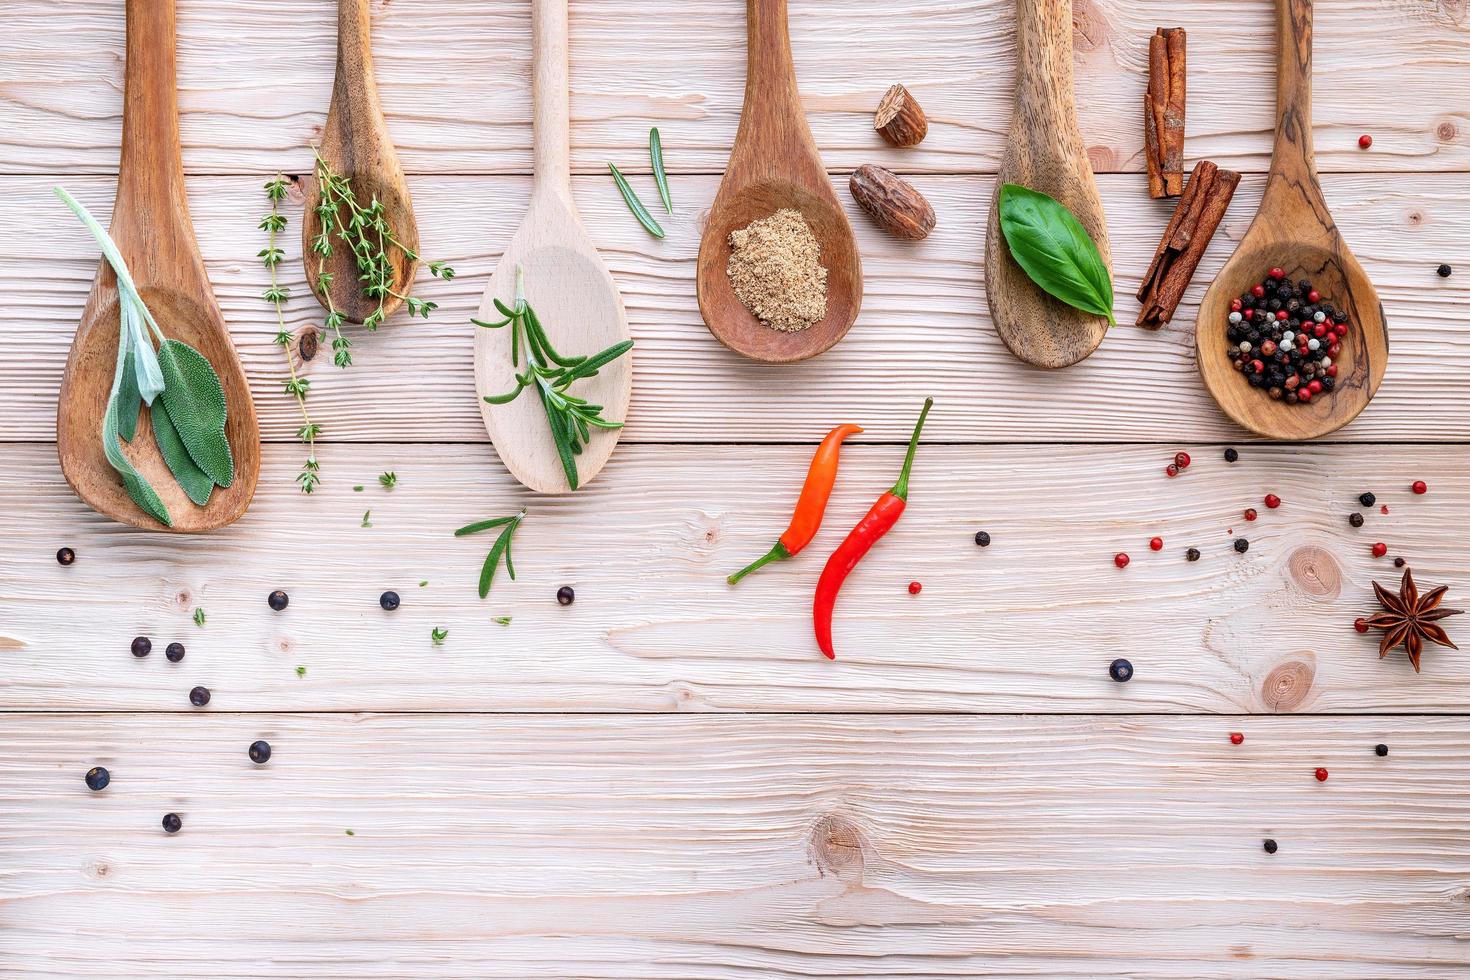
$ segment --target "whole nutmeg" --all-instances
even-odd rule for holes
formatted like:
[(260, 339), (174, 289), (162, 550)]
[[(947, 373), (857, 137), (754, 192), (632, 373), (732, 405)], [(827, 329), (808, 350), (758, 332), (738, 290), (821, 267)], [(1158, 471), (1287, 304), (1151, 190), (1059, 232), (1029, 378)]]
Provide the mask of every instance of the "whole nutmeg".
[(906, 181), (886, 169), (867, 163), (853, 172), (849, 184), (850, 193), (859, 205), (882, 227), (895, 236), (906, 240), (917, 241), (926, 238), (936, 225), (936, 217), (932, 207), (919, 191)]

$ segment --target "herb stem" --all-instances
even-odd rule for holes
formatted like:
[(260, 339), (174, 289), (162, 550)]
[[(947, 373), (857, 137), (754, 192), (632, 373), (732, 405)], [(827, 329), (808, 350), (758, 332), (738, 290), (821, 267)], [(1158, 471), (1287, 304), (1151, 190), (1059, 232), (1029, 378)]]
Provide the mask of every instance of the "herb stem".
[(260, 223), (268, 235), (267, 248), (259, 254), (270, 275), (270, 286), (264, 296), (273, 306), (278, 322), (277, 344), (282, 348), (288, 367), (289, 378), (284, 390), (296, 399), (304, 424), (298, 429), (297, 436), (308, 447), (308, 456), (297, 479), (303, 493), (311, 494), (320, 483), (318, 462), (315, 456), (315, 439), (320, 433), (320, 427), (311, 421), (306, 404), (310, 381), (298, 374), (295, 355), (291, 349), (292, 338), (284, 320), (284, 304), (290, 292), (279, 284), (278, 267), (284, 255), (278, 244), (278, 235), (286, 227), (287, 219), (280, 211), (279, 204), (286, 194), (286, 180), (280, 173), (264, 185), (272, 210)]

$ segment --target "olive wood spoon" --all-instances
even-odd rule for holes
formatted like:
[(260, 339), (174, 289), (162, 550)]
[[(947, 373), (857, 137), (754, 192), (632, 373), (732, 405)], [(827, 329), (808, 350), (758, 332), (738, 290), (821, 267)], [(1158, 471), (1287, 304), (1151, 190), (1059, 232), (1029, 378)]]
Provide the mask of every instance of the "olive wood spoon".
[(1003, 183), (1019, 184), (1051, 196), (1073, 211), (1096, 245), (1105, 265), (1112, 267), (1104, 211), (1076, 119), (1074, 101), (1072, 0), (1016, 0), (1017, 67), (1013, 114), (1007, 147), (992, 196), (985, 250), (985, 281), (988, 307), (998, 335), (1015, 356), (1037, 367), (1062, 368), (1088, 357), (1100, 344), (1109, 326), (1107, 318), (1084, 312), (1053, 298), (1036, 285), (1012, 257), (999, 224), (999, 195)]
[[(347, 178), (360, 206), (368, 207), (375, 198), (381, 203), (388, 226), (403, 245), (417, 253), (419, 241), (413, 206), (404, 175), (380, 105), (373, 67), (369, 0), (338, 0), (337, 60), (331, 102), (318, 152), (336, 173)], [(331, 303), (350, 323), (362, 323), (378, 306), (378, 300), (365, 295), (349, 246), (333, 236), (333, 252), (324, 265), (331, 278), (329, 289)], [(317, 286), (319, 257), (311, 249), (322, 223), (315, 210), (322, 196), (315, 178), (304, 180), (306, 195), (302, 232), (302, 253), (305, 258), (308, 283), (324, 308), (330, 308)], [(393, 267), (392, 293), (383, 302), (384, 319), (398, 309), (417, 270), (417, 260), (390, 246), (386, 250)], [(350, 215), (339, 213), (344, 224)]]
[[(585, 229), (574, 202), (570, 182), (567, 0), (533, 0), (533, 182), (527, 214), (501, 257), (485, 291), (478, 318), (489, 323), (503, 319), (492, 301), (514, 306), (517, 269), (523, 270), (526, 301), (535, 311), (553, 346), (564, 356), (587, 356), (630, 338), (625, 311), (617, 286)], [(483, 397), (504, 394), (516, 387), (511, 357), (512, 331), (475, 328), (475, 379), (483, 421), (500, 458), (515, 478), (534, 492), (557, 493), (570, 491), (542, 403), (531, 388), (506, 405), (488, 405)], [(595, 377), (574, 383), (572, 393), (604, 407), (603, 417), (615, 422), (624, 421), (631, 395), (631, 351), (602, 368)], [(587, 486), (600, 471), (618, 441), (621, 430), (592, 430), (591, 442), (575, 457), (580, 487)]]
[(138, 527), (185, 533), (207, 531), (230, 524), (244, 513), (254, 494), (260, 466), (259, 431), (249, 388), (200, 257), (190, 218), (180, 150), (176, 93), (175, 0), (126, 0), (126, 64), (121, 156), (110, 232), (149, 310), (167, 337), (192, 345), (210, 362), (222, 383), (227, 409), (226, 435), (234, 457), (234, 476), (229, 488), (215, 488), (206, 507), (193, 504), (172, 476), (155, 445), (146, 407), (132, 442), (123, 444), (123, 452), (159, 494), (174, 523), (167, 529), (132, 502), (119, 475), (106, 461), (100, 437), (115, 371), (121, 322), (116, 276), (104, 259), (100, 265), (68, 357), (58, 402), (57, 447), (63, 474), (80, 499), (105, 517)]
[[(798, 361), (827, 351), (845, 335), (859, 314), (863, 291), (861, 261), (849, 222), (834, 192), (802, 111), (787, 28), (786, 0), (747, 0), (747, 74), (742, 114), (724, 179), (708, 215), (697, 262), (697, 296), (701, 313), (711, 333), (729, 349), (759, 361), (779, 363)], [(761, 324), (737, 299), (726, 273), (730, 233), (786, 207), (802, 212), (820, 246), (819, 263), (828, 270), (826, 317), (802, 330), (786, 333)]]
[[(1315, 167), (1311, 125), (1312, 0), (1277, 0), (1277, 126), (1271, 167), (1259, 209), (1235, 252), (1213, 282), (1201, 303), (1196, 326), (1197, 363), (1204, 383), (1223, 411), (1237, 423), (1259, 435), (1280, 440), (1306, 440), (1332, 432), (1356, 418), (1376, 393), (1387, 365), (1389, 345), (1383, 309), (1374, 287), (1338, 231), (1323, 198)], [(1270, 399), (1266, 391), (1253, 388), (1229, 360), (1225, 333), (1232, 300), (1263, 280), (1269, 268), (1280, 266), (1291, 280), (1309, 279), (1325, 302), (1348, 313), (1348, 330), (1335, 363), (1338, 370), (1334, 392), (1321, 394), (1305, 405)]]

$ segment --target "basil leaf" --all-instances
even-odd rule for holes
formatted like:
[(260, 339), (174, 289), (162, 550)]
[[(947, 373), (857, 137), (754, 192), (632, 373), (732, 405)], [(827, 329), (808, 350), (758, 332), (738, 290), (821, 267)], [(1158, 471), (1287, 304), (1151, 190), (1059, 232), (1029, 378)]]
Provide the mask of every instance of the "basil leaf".
[(1017, 184), (1007, 183), (1001, 187), (999, 202), (999, 222), (1012, 256), (1038, 287), (1059, 300), (1082, 311), (1103, 316), (1113, 325), (1113, 290), (1109, 271), (1092, 239), (1073, 213), (1052, 197)]
[(221, 487), (228, 487), (233, 480), (233, 456), (225, 434), (226, 405), (222, 386), (216, 373), (205, 357), (192, 347), (178, 340), (165, 340), (159, 349), (158, 356), (166, 385), (161, 398), (188, 453), (203, 472)]
[(157, 399), (150, 410), (150, 414), (155, 443), (178, 484), (195, 504), (202, 507), (207, 505), (215, 485), (213, 480), (198, 466), (188, 452), (167, 410), (163, 399)]

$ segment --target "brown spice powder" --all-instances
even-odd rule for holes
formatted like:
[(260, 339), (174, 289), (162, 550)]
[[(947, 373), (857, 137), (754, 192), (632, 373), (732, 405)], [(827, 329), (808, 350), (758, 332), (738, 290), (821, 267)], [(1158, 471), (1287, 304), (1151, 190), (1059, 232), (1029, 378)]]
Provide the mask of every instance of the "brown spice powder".
[(732, 250), (727, 266), (727, 274), (736, 295), (745, 307), (766, 326), (785, 332), (802, 331), (826, 316), (828, 270), (819, 264), (820, 246), (802, 214), (795, 209), (782, 209), (729, 234), (729, 243)]

